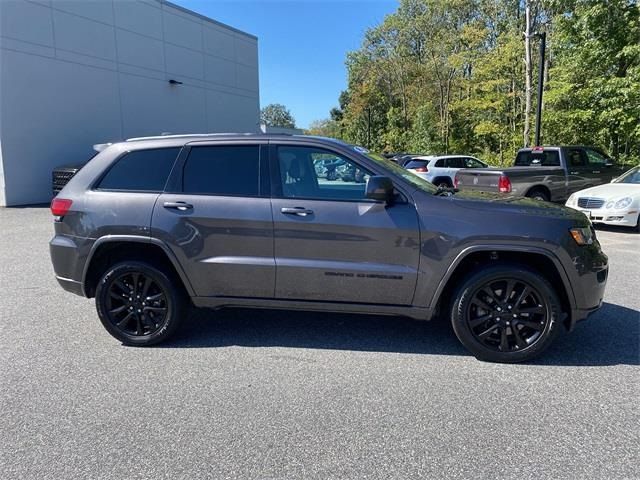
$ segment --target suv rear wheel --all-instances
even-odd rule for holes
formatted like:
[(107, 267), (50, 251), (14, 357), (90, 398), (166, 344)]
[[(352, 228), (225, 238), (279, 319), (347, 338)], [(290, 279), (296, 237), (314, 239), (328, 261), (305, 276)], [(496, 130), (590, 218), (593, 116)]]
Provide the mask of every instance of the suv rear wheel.
[(135, 261), (125, 261), (108, 268), (100, 280), (96, 290), (96, 306), (99, 317), (106, 330), (114, 337), (127, 345), (144, 346), (155, 344), (167, 339), (177, 328), (185, 311), (186, 303), (180, 287), (173, 279), (171, 275), (143, 262)]
[(458, 338), (464, 346), (480, 360), (496, 362), (515, 363), (531, 360), (543, 352), (554, 340), (560, 329), (561, 305), (557, 294), (549, 282), (543, 277), (525, 266), (511, 265), (496, 265), (481, 270), (472, 275), (459, 289), (452, 305), (452, 326)]

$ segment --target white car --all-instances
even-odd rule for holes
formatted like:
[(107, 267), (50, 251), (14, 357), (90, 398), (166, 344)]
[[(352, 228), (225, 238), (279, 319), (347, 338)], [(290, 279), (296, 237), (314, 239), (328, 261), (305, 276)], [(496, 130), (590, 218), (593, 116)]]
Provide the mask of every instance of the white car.
[(403, 167), (417, 175), (429, 181), (439, 187), (453, 187), (455, 175), (460, 169), (467, 168), (488, 168), (487, 164), (474, 157), (461, 155), (449, 155), (445, 156), (419, 156), (415, 157)]
[(619, 177), (614, 179), (611, 183), (585, 189), (572, 194), (566, 202), (566, 206), (582, 211), (591, 219), (592, 223), (632, 227), (640, 232), (640, 165), (629, 170)]

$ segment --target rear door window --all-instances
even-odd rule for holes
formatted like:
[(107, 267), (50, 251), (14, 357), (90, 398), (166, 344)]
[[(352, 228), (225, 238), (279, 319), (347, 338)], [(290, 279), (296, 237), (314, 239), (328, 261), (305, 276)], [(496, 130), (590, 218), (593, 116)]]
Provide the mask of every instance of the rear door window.
[(170, 172), (180, 150), (179, 146), (174, 148), (140, 150), (128, 152), (118, 159), (114, 165), (110, 168), (96, 187), (101, 190), (155, 192), (163, 192)]
[(451, 158), (447, 159), (447, 164), (448, 168), (465, 168), (465, 164), (464, 163), (463, 158), (457, 157), (455, 158)]
[(260, 164), (259, 145), (227, 145), (225, 146), (208, 146), (192, 147), (183, 169), (183, 193), (196, 194), (240, 196), (259, 196)]
[(587, 162), (583, 150), (579, 149), (568, 149), (567, 152), (567, 162), (570, 167), (585, 167)]

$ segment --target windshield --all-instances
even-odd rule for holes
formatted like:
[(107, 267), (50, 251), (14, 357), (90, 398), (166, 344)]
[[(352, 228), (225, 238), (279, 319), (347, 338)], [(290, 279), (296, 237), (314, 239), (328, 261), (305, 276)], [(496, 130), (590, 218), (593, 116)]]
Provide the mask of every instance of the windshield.
[(437, 188), (430, 182), (414, 174), (402, 167), (380, 155), (368, 152), (363, 149), (359, 149), (359, 151), (372, 160), (379, 164), (384, 168), (391, 171), (395, 174), (402, 177), (414, 186), (429, 193), (433, 193), (437, 191)]
[(631, 169), (616, 179), (615, 179), (613, 183), (640, 184), (640, 165)]

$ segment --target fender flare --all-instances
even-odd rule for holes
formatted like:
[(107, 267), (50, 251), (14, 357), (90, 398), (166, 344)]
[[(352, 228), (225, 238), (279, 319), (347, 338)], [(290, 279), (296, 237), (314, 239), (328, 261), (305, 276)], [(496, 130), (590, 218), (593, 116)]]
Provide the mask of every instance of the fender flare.
[(107, 235), (97, 239), (93, 244), (89, 253), (83, 269), (82, 278), (82, 292), (85, 297), (88, 297), (86, 287), (87, 274), (94, 255), (103, 244), (117, 242), (130, 242), (151, 244), (161, 248), (178, 274), (190, 297), (196, 296), (195, 292), (186, 274), (174, 254), (165, 242), (153, 237), (132, 235)]
[(542, 190), (547, 193), (548, 196), (550, 201), (552, 197), (552, 194), (550, 188), (544, 184), (536, 184), (528, 188), (524, 195), (526, 198), (532, 191), (537, 190)]
[(459, 252), (449, 267), (440, 281), (432, 297), (429, 307), (434, 310), (442, 294), (447, 283), (457, 268), (466, 257), (473, 253), (491, 251), (503, 251), (521, 253), (531, 253), (543, 255), (551, 260), (562, 281), (569, 303), (569, 307), (571, 311), (575, 310), (577, 305), (574, 292), (567, 273), (563, 265), (557, 256), (552, 251), (539, 247), (506, 245), (494, 244), (481, 244), (468, 247)]

